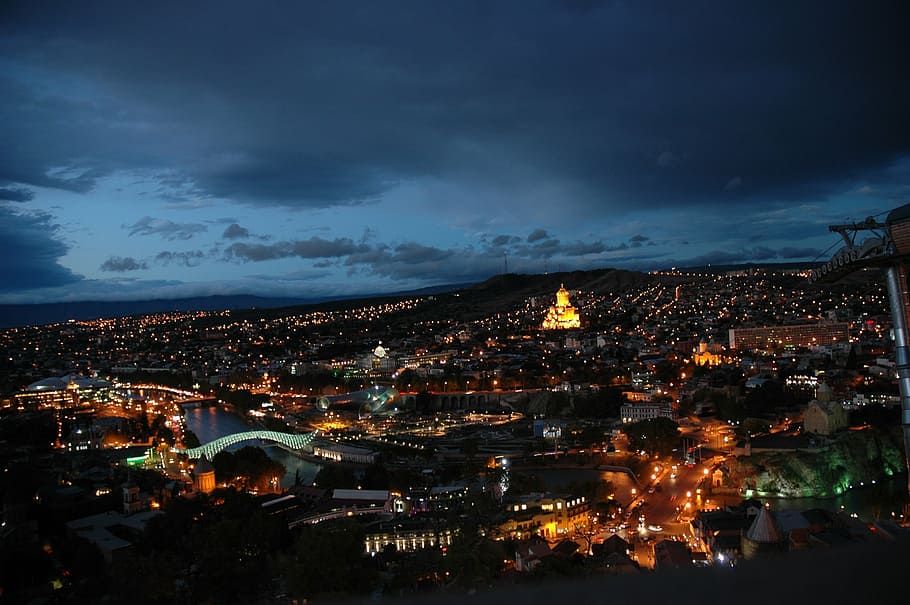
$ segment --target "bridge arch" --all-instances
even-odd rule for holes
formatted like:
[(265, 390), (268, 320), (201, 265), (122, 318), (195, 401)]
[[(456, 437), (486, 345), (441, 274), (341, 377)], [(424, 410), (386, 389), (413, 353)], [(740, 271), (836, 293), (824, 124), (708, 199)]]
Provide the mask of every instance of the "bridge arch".
[(261, 430), (255, 430), (227, 435), (201, 445), (195, 448), (172, 448), (177, 453), (184, 454), (191, 459), (200, 458), (203, 454), (210, 460), (218, 453), (231, 446), (244, 441), (255, 440), (261, 440), (272, 441), (293, 449), (302, 450), (311, 448), (314, 439), (318, 431), (303, 434)]

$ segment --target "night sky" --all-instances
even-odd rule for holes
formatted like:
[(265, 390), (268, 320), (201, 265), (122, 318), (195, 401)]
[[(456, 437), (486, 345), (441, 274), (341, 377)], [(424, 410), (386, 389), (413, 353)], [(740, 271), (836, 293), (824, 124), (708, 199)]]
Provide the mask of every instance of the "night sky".
[(646, 270), (707, 264), (828, 260), (840, 241), (827, 225), (879, 215), (910, 201), (910, 84), (907, 13), (901, 2), (495, 1), (230, 2), (6, 1), (0, 7), (0, 303), (157, 298), (236, 293), (303, 297), (400, 291), (430, 285), (479, 281), (503, 272), (534, 273), (603, 268)]

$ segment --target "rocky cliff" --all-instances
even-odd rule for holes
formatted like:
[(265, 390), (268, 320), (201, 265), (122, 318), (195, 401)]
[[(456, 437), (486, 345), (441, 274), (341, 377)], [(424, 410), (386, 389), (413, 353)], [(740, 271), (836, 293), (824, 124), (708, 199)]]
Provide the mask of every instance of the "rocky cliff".
[(727, 460), (725, 470), (725, 486), (738, 488), (744, 494), (768, 497), (828, 497), (838, 495), (851, 488), (889, 477), (906, 469), (902, 436), (899, 428), (885, 430), (871, 429), (847, 431), (834, 435), (827, 444), (817, 450), (759, 454)]

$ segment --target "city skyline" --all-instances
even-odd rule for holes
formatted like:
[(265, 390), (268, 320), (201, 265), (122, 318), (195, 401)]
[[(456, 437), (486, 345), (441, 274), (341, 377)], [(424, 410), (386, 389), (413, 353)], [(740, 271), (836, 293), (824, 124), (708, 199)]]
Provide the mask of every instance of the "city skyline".
[(826, 260), (842, 241), (827, 225), (879, 215), (907, 202), (910, 138), (898, 3), (856, 4), (803, 2), (782, 7), (695, 4), (544, 1), (535, 3), (272, 4), (163, 2), (131, 9), (120, 3), (6, 3), (0, 11), (0, 116), (6, 143), (0, 151), (0, 303), (149, 299), (218, 294), (320, 297), (400, 291), (434, 285), (479, 281), (504, 271), (527, 273), (607, 268), (650, 270), (689, 265)]

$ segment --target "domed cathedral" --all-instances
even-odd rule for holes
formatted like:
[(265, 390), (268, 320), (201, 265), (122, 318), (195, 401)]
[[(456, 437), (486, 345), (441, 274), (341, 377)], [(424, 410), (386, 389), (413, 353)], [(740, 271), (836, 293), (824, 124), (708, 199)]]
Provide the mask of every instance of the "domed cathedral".
[(209, 493), (215, 489), (215, 469), (211, 462), (203, 454), (196, 464), (193, 472), (194, 480), (194, 489), (199, 492)]
[(568, 290), (567, 291), (562, 283), (556, 294), (556, 304), (550, 307), (541, 327), (546, 330), (567, 329), (580, 328), (580, 317), (575, 307), (571, 305)]

